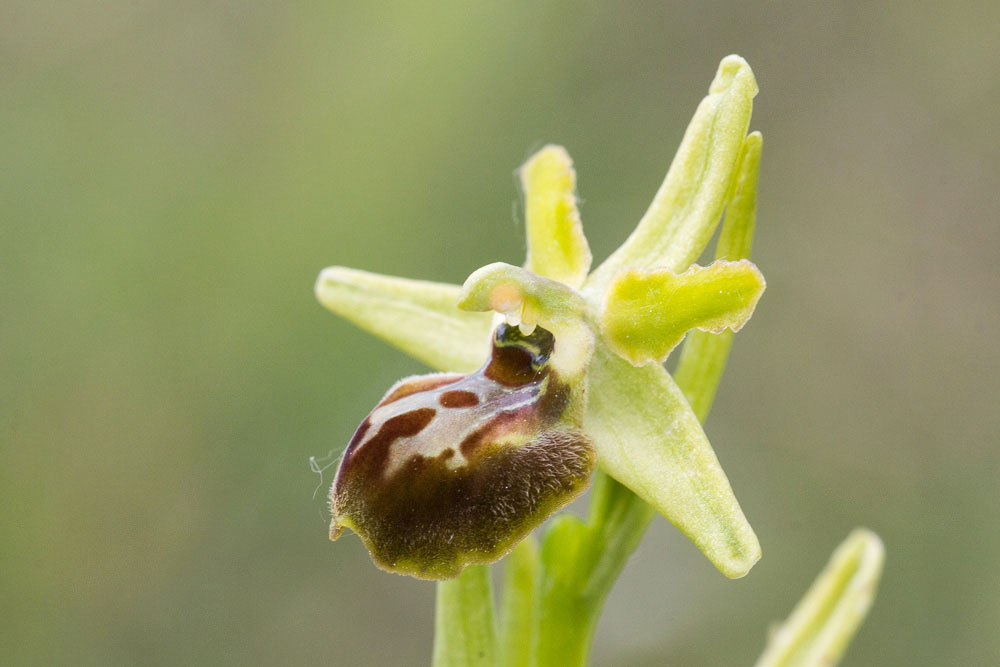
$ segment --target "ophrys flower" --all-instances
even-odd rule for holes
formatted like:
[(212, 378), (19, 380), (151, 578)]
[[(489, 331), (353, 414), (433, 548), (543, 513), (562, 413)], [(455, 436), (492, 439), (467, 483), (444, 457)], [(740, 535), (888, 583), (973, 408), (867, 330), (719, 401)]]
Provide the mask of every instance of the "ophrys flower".
[[(631, 237), (589, 276), (591, 254), (578, 217), (572, 162), (564, 149), (547, 145), (521, 168), (529, 255), (524, 268), (498, 263), (474, 271), (463, 287), (382, 276), (336, 267), (322, 271), (315, 289), (322, 304), (442, 371), (465, 373), (414, 377), (397, 384), (362, 423), (345, 453), (331, 492), (332, 538), (349, 526), (362, 537), (378, 566), (424, 578), (454, 577), (466, 564), (491, 562), (584, 488), (594, 452), (599, 466), (674, 523), (729, 577), (743, 576), (760, 556), (759, 546), (693, 410), (661, 363), (689, 330), (737, 330), (748, 320), (765, 286), (760, 272), (739, 251), (717, 253), (721, 259), (706, 267), (691, 266), (708, 243), (728, 204), (730, 217), (753, 205), (760, 151), (760, 134), (746, 135), (756, 86), (751, 70), (740, 57), (726, 57), (690, 125), (662, 187)], [(725, 241), (742, 249), (738, 221)]]

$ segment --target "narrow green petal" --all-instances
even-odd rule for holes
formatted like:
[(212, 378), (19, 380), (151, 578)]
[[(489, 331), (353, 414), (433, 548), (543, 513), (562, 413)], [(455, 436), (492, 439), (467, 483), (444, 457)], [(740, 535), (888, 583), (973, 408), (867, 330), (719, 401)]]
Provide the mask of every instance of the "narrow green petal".
[(689, 387), (717, 386), (724, 372), (733, 340), (733, 331), (725, 331), (719, 334), (713, 334), (701, 331), (694, 331), (687, 336), (681, 349), (678, 365), (673, 375), (675, 381), (685, 394), (693, 411), (703, 423), (710, 411), (715, 397), (715, 392), (689, 391)]
[(527, 257), (525, 268), (537, 274), (578, 287), (582, 285), (590, 268), (592, 256), (582, 229), (576, 198), (576, 176), (570, 156), (562, 146), (548, 145), (535, 154), (521, 167), (519, 175), (524, 193), (527, 242)]
[(320, 273), (315, 288), (316, 297), (327, 308), (362, 328), (382, 338), (416, 358), (439, 370), (470, 372), (479, 367), (488, 356), (490, 345), (491, 318), (487, 315), (459, 310), (456, 305), (462, 288), (454, 285), (391, 277), (343, 267), (330, 267)]
[(628, 270), (619, 275), (610, 286), (601, 320), (602, 333), (614, 351), (635, 365), (663, 361), (689, 330), (696, 329), (717, 333), (727, 329), (737, 332), (750, 317), (765, 287), (765, 281), (757, 267), (747, 260), (732, 262), (720, 260), (707, 267), (694, 266), (678, 276), (667, 270), (641, 271)]
[(726, 207), (725, 218), (716, 249), (715, 258), (733, 261), (749, 257), (755, 229), (757, 196), (762, 145), (762, 135), (758, 132), (752, 132), (745, 138), (740, 168), (732, 196)]
[(496, 639), (492, 584), (489, 567), (484, 565), (469, 566), (455, 579), (439, 582), (437, 586), (433, 667), (495, 667)]
[(497, 664), (501, 667), (532, 667), (533, 630), (536, 624), (540, 563), (538, 542), (532, 535), (518, 544), (504, 560), (504, 577)]
[(600, 293), (620, 271), (626, 268), (665, 268), (676, 272), (683, 271), (696, 260), (709, 241), (720, 218), (738, 163), (752, 110), (752, 101), (758, 90), (754, 76), (748, 64), (740, 57), (732, 55), (723, 59), (707, 96), (698, 107), (663, 183), (646, 213), (629, 239), (592, 274), (585, 286), (587, 292)]
[(602, 468), (656, 509), (694, 542), (722, 573), (732, 578), (744, 576), (760, 557), (759, 542), (741, 510), (728, 481), (697, 419), (680, 390), (661, 365), (650, 365), (636, 368), (599, 345), (591, 365), (590, 383), (591, 391), (584, 424), (593, 441)]
[[(695, 413), (703, 423), (710, 410), (715, 393), (714, 389), (718, 384), (724, 371), (734, 333), (730, 331), (714, 334), (702, 331), (692, 331), (686, 338), (681, 351), (677, 368), (673, 375), (676, 382), (684, 391)], [(740, 172), (732, 198), (727, 206), (723, 225), (717, 245), (715, 258), (733, 261), (750, 257), (755, 227), (757, 190), (762, 144), (760, 132), (752, 132), (745, 140)], [(696, 387), (712, 387), (712, 391), (691, 391)]]
[(772, 633), (767, 648), (756, 664), (759, 667), (807, 667), (815, 665), (833, 666), (837, 664), (873, 603), (884, 560), (884, 545), (877, 535), (867, 529), (856, 529), (835, 551), (829, 563), (785, 622)]

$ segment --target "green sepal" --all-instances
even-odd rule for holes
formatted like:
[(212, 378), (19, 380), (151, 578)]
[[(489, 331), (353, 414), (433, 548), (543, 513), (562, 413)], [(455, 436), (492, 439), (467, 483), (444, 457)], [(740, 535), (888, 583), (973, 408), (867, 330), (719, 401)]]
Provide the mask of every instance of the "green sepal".
[(743, 577), (761, 556), (760, 545), (742, 510), (698, 420), (681, 391), (661, 365), (649, 365), (637, 368), (598, 345), (590, 367), (590, 384), (601, 389), (590, 393), (583, 426), (592, 439), (600, 467), (651, 505), (690, 539), (722, 573), (731, 578)]
[(615, 352), (635, 365), (663, 361), (689, 330), (696, 329), (716, 333), (726, 330), (738, 331), (750, 317), (765, 287), (765, 281), (757, 267), (747, 260), (732, 262), (720, 260), (707, 267), (694, 266), (678, 276), (668, 270), (624, 271), (610, 285), (601, 320), (601, 328), (607, 342)]
[(658, 267), (680, 272), (696, 260), (707, 245), (720, 218), (737, 169), (752, 110), (752, 101), (758, 90), (754, 76), (748, 64), (739, 56), (731, 55), (723, 59), (708, 94), (698, 107), (660, 189), (637, 227), (624, 244), (593, 272), (585, 284), (585, 292), (600, 294), (619, 272), (627, 268), (638, 269)]
[(569, 153), (561, 146), (547, 145), (531, 157), (519, 170), (524, 197), (527, 249), (525, 268), (533, 273), (577, 287), (582, 285), (590, 268), (592, 256), (582, 229), (576, 195), (576, 176)]
[(480, 366), (489, 353), (490, 345), (491, 318), (483, 314), (459, 310), (456, 305), (462, 288), (454, 285), (393, 277), (342, 267), (330, 267), (321, 272), (315, 286), (316, 298), (328, 309), (438, 370), (462, 372), (471, 372)]
[(884, 561), (884, 547), (880, 537), (866, 529), (860, 528), (854, 530), (834, 552), (828, 564), (784, 623), (772, 631), (766, 650), (756, 663), (756, 667), (807, 667), (818, 665), (833, 667), (839, 662), (851, 640), (873, 604)]

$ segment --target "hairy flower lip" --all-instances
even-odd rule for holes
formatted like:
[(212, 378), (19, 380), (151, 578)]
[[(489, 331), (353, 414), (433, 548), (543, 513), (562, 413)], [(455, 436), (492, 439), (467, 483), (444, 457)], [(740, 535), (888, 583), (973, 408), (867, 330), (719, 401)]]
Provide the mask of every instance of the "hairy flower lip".
[(540, 327), (527, 336), (517, 327), (501, 323), (494, 334), (493, 353), (478, 371), (467, 375), (437, 374), (407, 378), (393, 387), (359, 426), (343, 456), (331, 492), (331, 538), (336, 540), (347, 526), (360, 536), (376, 564), (383, 569), (420, 578), (441, 579), (457, 576), (469, 564), (495, 562), (550, 515), (568, 503), (588, 486), (596, 458), (589, 440), (580, 429), (582, 393), (563, 382), (549, 362), (557, 343), (550, 332)]

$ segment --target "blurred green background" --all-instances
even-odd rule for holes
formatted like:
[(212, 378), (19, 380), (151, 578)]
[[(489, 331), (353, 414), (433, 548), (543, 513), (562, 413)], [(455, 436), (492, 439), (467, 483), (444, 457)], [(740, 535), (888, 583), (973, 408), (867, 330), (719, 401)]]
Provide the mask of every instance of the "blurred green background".
[(524, 244), (513, 171), (546, 141), (566, 144), (576, 161), (585, 227), (598, 260), (617, 246), (645, 210), (720, 59), (733, 51), (749, 59), (761, 86), (753, 122), (766, 138), (755, 255), (770, 284), (755, 318), (739, 337), (707, 431), (763, 546), (764, 558), (744, 580), (728, 581), (665, 521), (657, 521), (609, 600), (593, 654), (597, 665), (748, 665), (762, 649), (769, 623), (786, 615), (840, 540), (857, 524), (875, 529), (888, 546), (880, 596), (845, 665), (980, 665), (1000, 663), (1000, 513), (1000, 388), (998, 230), (1000, 4), (983, 2), (767, 3), (360, 3), (293, 1), (12, 0), (0, 5), (0, 593), (0, 655), (5, 664), (260, 664), (421, 665), (430, 660), (433, 585), (375, 570), (356, 538), (327, 542), (324, 493), (307, 461), (339, 450), (390, 382), (423, 367), (321, 309), (311, 294), (317, 271), (331, 263), (455, 283), (488, 261), (522, 262)]

